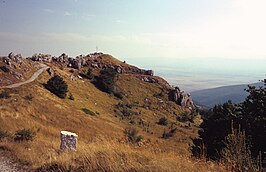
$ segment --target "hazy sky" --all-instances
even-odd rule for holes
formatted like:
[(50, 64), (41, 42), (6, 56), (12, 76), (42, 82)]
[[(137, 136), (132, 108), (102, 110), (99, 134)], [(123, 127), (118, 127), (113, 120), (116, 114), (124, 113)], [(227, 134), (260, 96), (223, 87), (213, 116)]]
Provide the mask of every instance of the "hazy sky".
[(56, 55), (65, 52), (73, 56), (80, 54), (85, 54), (94, 51), (97, 45), (100, 51), (112, 54), (119, 58), (151, 57), (170, 58), (205, 58), (209, 57), (232, 58), (255, 58), (266, 59), (266, 0), (93, 0), (0, 0), (0, 54), (5, 55), (11, 51), (25, 55), (31, 55), (36, 52), (42, 52)]

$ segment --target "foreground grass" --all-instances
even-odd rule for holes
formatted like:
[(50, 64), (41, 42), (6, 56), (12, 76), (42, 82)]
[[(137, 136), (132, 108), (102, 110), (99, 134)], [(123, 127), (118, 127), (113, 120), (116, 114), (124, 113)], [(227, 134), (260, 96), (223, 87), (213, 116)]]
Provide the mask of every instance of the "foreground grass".
[(54, 144), (49, 146), (44, 142), (40, 146), (39, 142), (30, 142), (20, 143), (18, 147), (18, 143), (10, 142), (1, 143), (1, 146), (9, 150), (13, 150), (18, 154), (20, 159), (28, 159), (23, 163), (35, 164), (34, 170), (39, 171), (78, 171), (82, 172), (89, 171), (183, 171), (181, 172), (192, 171), (202, 172), (209, 171), (225, 171), (223, 167), (215, 163), (197, 160), (193, 159), (188, 156), (177, 155), (175, 152), (164, 152), (148, 147), (147, 148), (132, 145), (129, 143), (122, 143), (118, 141), (110, 140), (100, 137), (88, 143), (82, 142), (78, 143), (78, 150), (75, 152), (71, 152), (63, 153), (59, 152), (58, 147), (59, 142), (54, 142)]

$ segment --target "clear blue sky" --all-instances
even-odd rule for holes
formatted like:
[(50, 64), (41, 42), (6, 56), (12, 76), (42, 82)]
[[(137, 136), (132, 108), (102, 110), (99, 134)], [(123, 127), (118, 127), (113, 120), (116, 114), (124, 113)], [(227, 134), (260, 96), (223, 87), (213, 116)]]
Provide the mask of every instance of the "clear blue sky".
[(86, 54), (95, 50), (95, 46), (99, 46), (99, 50), (113, 55), (119, 58), (158, 57), (167, 59), (180, 58), (255, 58), (266, 59), (266, 24), (265, 20), (266, 16), (266, 2), (263, 0), (93, 0), (0, 0), (0, 55), (5, 55), (12, 51), (26, 55), (31, 55), (36, 52), (51, 53), (49, 54), (58, 55), (65, 52), (73, 56), (80, 54)]

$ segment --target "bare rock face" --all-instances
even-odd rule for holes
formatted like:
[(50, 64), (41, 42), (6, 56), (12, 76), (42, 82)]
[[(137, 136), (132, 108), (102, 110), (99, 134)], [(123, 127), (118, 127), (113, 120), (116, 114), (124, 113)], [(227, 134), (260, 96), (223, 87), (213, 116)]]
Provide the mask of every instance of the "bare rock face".
[(19, 54), (15, 55), (12, 51), (7, 57), (4, 57), (3, 62), (10, 66), (12, 65), (12, 62), (19, 64), (22, 64), (23, 63), (22, 56), (23, 55)]
[(74, 133), (67, 131), (61, 131), (60, 139), (61, 139), (60, 149), (62, 152), (69, 151), (75, 151), (76, 149), (78, 135)]
[(32, 61), (36, 61), (51, 62), (52, 60), (52, 56), (48, 54), (44, 54), (38, 53), (40, 54), (35, 54), (30, 58)]

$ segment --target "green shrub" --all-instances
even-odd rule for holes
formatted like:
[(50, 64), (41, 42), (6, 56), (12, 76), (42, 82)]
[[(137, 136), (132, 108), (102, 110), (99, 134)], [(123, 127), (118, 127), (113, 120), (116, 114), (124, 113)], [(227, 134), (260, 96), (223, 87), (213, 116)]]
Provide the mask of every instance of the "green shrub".
[(119, 111), (119, 115), (123, 117), (128, 117), (134, 115), (138, 114), (137, 113), (131, 110), (132, 106), (128, 104), (119, 103), (116, 105), (116, 109), (120, 110)]
[(119, 91), (116, 91), (112, 94), (114, 94), (114, 96), (120, 99), (121, 99), (125, 96), (124, 95), (123, 93)]
[(177, 128), (174, 128), (172, 129), (168, 132), (167, 132), (164, 130), (162, 137), (162, 138), (167, 139), (171, 137), (173, 137), (177, 130)]
[(96, 87), (100, 89), (100, 90), (115, 96), (116, 97), (120, 99), (122, 99), (124, 95), (122, 94), (124, 93), (120, 92), (116, 84), (118, 74), (117, 73), (115, 69), (111, 68), (107, 68), (102, 70), (101, 70), (100, 74), (93, 83), (94, 83)]
[(97, 84), (96, 82), (97, 87), (103, 91), (108, 93), (110, 94), (114, 92), (115, 86), (115, 82), (117, 78), (117, 73), (114, 69), (110, 68), (106, 68), (106, 69), (101, 70), (100, 74), (97, 78)]
[(158, 124), (160, 125), (164, 125), (164, 126), (168, 125), (168, 121), (166, 117), (162, 117), (161, 119), (160, 117)]
[(56, 95), (60, 98), (65, 98), (67, 94), (68, 90), (68, 86), (66, 82), (65, 82), (63, 78), (57, 75), (55, 76), (50, 79), (49, 80), (45, 86), (48, 90)]
[(36, 134), (35, 132), (30, 129), (24, 129), (16, 131), (14, 138), (14, 140), (18, 142), (25, 141), (31, 141), (35, 138)]
[(126, 128), (124, 131), (125, 135), (126, 135), (128, 140), (133, 143), (137, 143), (141, 141), (142, 139), (143, 141), (143, 137), (140, 135), (138, 135), (138, 131), (134, 128)]
[(96, 113), (86, 108), (82, 108), (81, 110), (85, 113), (89, 115), (95, 116), (96, 114)]
[(5, 138), (9, 137), (10, 134), (8, 132), (4, 131), (0, 131), (0, 141)]
[(9, 70), (6, 66), (0, 66), (0, 68), (3, 72), (8, 73), (10, 72), (10, 68)]
[(94, 78), (94, 76), (92, 72), (92, 69), (89, 68), (85, 75), (87, 76), (85, 77), (91, 80), (95, 79)]
[(176, 120), (182, 122), (187, 122), (188, 121), (193, 122), (194, 119), (197, 113), (193, 111), (194, 112), (184, 112), (180, 115), (182, 116), (178, 116), (177, 115)]
[(88, 79), (94, 81), (95, 81), (95, 77), (92, 71), (93, 70), (89, 68), (87, 71), (88, 72), (80, 73), (78, 74), (83, 78)]
[(30, 101), (32, 101), (33, 97), (33, 96), (34, 95), (30, 94), (26, 96), (25, 95), (24, 99)]
[(0, 99), (5, 99), (10, 98), (10, 96), (9, 92), (5, 91), (4, 91), (0, 93)]

